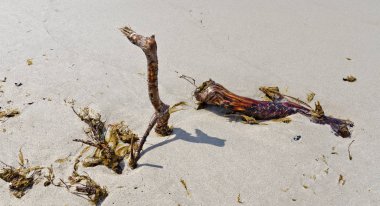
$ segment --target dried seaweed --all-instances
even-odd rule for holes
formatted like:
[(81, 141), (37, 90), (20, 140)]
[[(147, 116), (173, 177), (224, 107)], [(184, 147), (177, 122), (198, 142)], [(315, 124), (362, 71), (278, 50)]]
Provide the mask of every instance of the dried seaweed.
[(61, 186), (61, 184), (59, 183), (54, 183), (55, 177), (52, 165), (49, 167), (47, 167), (48, 171), (48, 174), (44, 176), (46, 180), (45, 179), (44, 185), (45, 187), (50, 185), (53, 184), (55, 186)]
[(261, 124), (259, 120), (258, 122), (255, 118), (245, 115), (241, 115), (241, 117), (244, 123), (249, 124)]
[(59, 183), (53, 183), (54, 177), (55, 179), (52, 167), (48, 168), (50, 172), (45, 176), (46, 180), (44, 184), (46, 186), (52, 184), (60, 187), (64, 186), (70, 193), (74, 194), (86, 199), (91, 203), (95, 205), (100, 205), (101, 202), (108, 196), (108, 192), (106, 187), (102, 187), (93, 180), (88, 174), (80, 175), (78, 172), (79, 165), (81, 157), (89, 150), (91, 146), (86, 146), (79, 154), (76, 158), (74, 162), (72, 175), (68, 177), (68, 182), (64, 182), (61, 178)]
[[(96, 148), (93, 154), (85, 158), (82, 163), (83, 167), (93, 167), (98, 165), (102, 165), (106, 166), (114, 171), (119, 174), (122, 172), (121, 162), (122, 162), (127, 154), (131, 153), (131, 143), (139, 139), (136, 134), (135, 134), (122, 122), (114, 124), (111, 124), (106, 127), (104, 122), (101, 119), (101, 115), (86, 107), (87, 108), (82, 109), (79, 113), (72, 109), (82, 121), (86, 123), (88, 127), (85, 131), (89, 139), (89, 140), (74, 139), (73, 141), (81, 142)], [(133, 146), (137, 149), (138, 144)]]
[(258, 89), (263, 92), (266, 96), (267, 99), (268, 97), (268, 99), (273, 101), (274, 100), (282, 98), (282, 95), (280, 94), (279, 87), (275, 86), (273, 87), (269, 87), (263, 86)]
[(5, 118), (15, 117), (16, 116), (20, 114), (20, 111), (17, 109), (8, 109), (4, 111), (0, 111), (0, 119)]
[(357, 80), (356, 77), (355, 77), (351, 75), (348, 76), (343, 78), (343, 81), (354, 82)]
[(184, 181), (181, 177), (180, 181), (182, 185), (185, 189), (188, 196), (190, 196), (190, 192), (189, 191), (186, 183), (185, 180)]
[(307, 94), (307, 102), (310, 103), (314, 98), (316, 94), (313, 92), (311, 92)]
[(4, 166), (0, 171), (0, 178), (7, 182), (10, 182), (9, 187), (12, 193), (15, 197), (20, 198), (25, 195), (26, 191), (31, 188), (36, 183), (38, 177), (40, 177), (42, 169), (44, 169), (43, 167), (37, 166), (32, 167), (27, 164), (23, 156), (21, 149), (20, 148), (18, 158), (19, 156), (19, 165), (21, 165), (17, 168), (8, 165), (2, 162), (1, 162)]
[(280, 122), (288, 124), (289, 123), (293, 120), (292, 119), (288, 117), (284, 117), (284, 118), (275, 119), (271, 120), (275, 122)]
[(187, 106), (188, 104), (186, 102), (182, 101), (180, 102), (179, 102), (173, 105), (169, 108), (169, 114), (170, 114), (174, 113), (178, 111), (185, 110), (183, 107), (183, 106)]
[(324, 111), (318, 100), (315, 104), (315, 109), (311, 111), (311, 116), (314, 118), (318, 119), (324, 116)]
[(79, 196), (86, 199), (91, 203), (95, 205), (99, 205), (108, 195), (108, 192), (106, 187), (104, 186), (102, 187), (86, 174), (87, 175), (80, 175), (75, 171), (73, 171), (73, 174), (68, 178), (69, 182), (64, 182), (62, 179), (61, 181), (65, 186), (69, 192)]

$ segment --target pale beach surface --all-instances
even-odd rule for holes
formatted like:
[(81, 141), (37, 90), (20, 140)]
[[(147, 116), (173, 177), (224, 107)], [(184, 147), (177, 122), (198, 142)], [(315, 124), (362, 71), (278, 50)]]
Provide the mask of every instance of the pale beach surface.
[[(163, 101), (170, 105), (184, 100), (192, 105), (186, 110), (173, 114), (170, 121), (175, 133), (164, 138), (152, 133), (149, 137), (137, 169), (131, 170), (126, 166), (120, 176), (104, 166), (81, 169), (110, 191), (102, 205), (240, 205), (237, 200), (239, 193), (243, 205), (380, 205), (380, 164), (379, 118), (380, 54), (380, 0), (349, 1), (305, 0), (262, 1), (256, 0), (228, 1), (173, 0), (147, 1), (113, 0), (109, 1), (39, 0), (0, 0), (0, 79), (7, 77), (6, 82), (1, 82), (0, 105), (3, 109), (18, 108), (22, 114), (0, 123), (0, 160), (16, 167), (19, 147), (32, 165), (53, 166), (57, 178), (65, 179), (71, 174), (73, 162), (84, 145), (71, 140), (77, 138), (85, 139), (84, 124), (72, 111), (64, 99), (75, 99), (77, 108), (89, 106), (101, 114), (110, 123), (124, 120), (139, 136), (143, 134), (154, 111), (148, 99), (146, 80), (146, 60), (141, 50), (129, 42), (117, 28), (128, 25), (143, 35), (155, 34), (158, 45), (160, 94)], [(268, 125), (248, 125), (238, 121), (232, 121), (214, 108), (195, 111), (192, 95), (194, 87), (177, 76), (182, 74), (192, 76), (199, 84), (211, 78), (237, 94), (259, 99), (264, 95), (257, 89), (261, 86), (279, 86), (282, 91), (305, 100), (307, 93), (314, 92), (328, 115), (352, 120), (355, 124), (351, 138), (344, 139), (333, 134), (329, 126), (314, 124), (301, 115), (292, 115), (290, 124), (267, 121)], [(0, 179), (0, 205), (88, 205), (87, 200), (69, 193), (63, 188), (37, 184), (19, 200), (9, 192), (8, 184)], [(352, 84), (341, 79), (348, 75), (354, 75), (358, 80)], [(348, 146), (352, 140), (351, 151), (353, 159), (348, 159)], [(54, 162), (67, 156), (70, 161), (63, 163)], [(181, 183), (181, 178), (186, 181), (189, 195)], [(338, 182), (340, 174), (345, 178), (345, 185)], [(26, 59), (32, 59), (33, 65), (27, 65)], [(299, 141), (292, 140), (297, 135), (301, 136)]]

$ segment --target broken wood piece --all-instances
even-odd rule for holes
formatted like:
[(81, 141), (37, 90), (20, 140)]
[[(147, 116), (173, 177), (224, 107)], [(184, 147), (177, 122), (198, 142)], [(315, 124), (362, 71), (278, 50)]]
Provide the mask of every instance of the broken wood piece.
[(313, 109), (306, 103), (296, 98), (279, 93), (279, 89), (275, 87), (261, 87), (260, 90), (264, 92), (273, 101), (261, 101), (237, 95), (228, 90), (221, 85), (210, 79), (211, 80), (205, 82), (194, 90), (194, 96), (200, 105), (213, 105), (222, 107), (230, 111), (245, 115), (253, 118), (256, 120), (269, 120), (283, 118), (294, 114), (299, 113), (309, 118), (312, 122), (320, 124), (326, 124), (330, 125), (335, 134), (335, 135), (343, 137), (350, 137), (351, 133), (349, 129), (354, 126), (354, 123), (348, 120), (339, 119), (325, 115), (322, 107), (318, 101), (315, 105), (316, 109)]

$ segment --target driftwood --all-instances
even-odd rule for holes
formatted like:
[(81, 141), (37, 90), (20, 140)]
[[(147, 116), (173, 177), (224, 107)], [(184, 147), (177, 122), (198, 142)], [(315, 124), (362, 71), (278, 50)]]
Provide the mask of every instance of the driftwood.
[(133, 151), (130, 153), (129, 166), (135, 169), (138, 160), (140, 157), (140, 153), (147, 138), (154, 125), (156, 125), (155, 132), (160, 135), (164, 136), (168, 135), (172, 133), (172, 129), (168, 125), (168, 121), (170, 117), (169, 106), (162, 101), (159, 96), (158, 85), (158, 67), (157, 46), (154, 35), (149, 37), (145, 37), (136, 33), (129, 27), (124, 27), (119, 29), (129, 40), (132, 43), (142, 49), (146, 57), (147, 61), (147, 67), (148, 91), (150, 100), (155, 110), (154, 116), (151, 120), (145, 133), (140, 142), (139, 147), (135, 155)]
[(205, 82), (194, 91), (194, 96), (200, 105), (211, 105), (220, 106), (226, 109), (243, 115), (247, 120), (246, 116), (251, 117), (250, 121), (254, 123), (259, 122), (255, 120), (266, 120), (282, 118), (297, 113), (299, 113), (309, 118), (313, 122), (320, 124), (329, 124), (336, 135), (346, 138), (351, 136), (350, 128), (354, 126), (354, 123), (348, 120), (339, 119), (325, 115), (321, 105), (317, 102), (314, 110), (307, 104), (297, 99), (280, 93), (278, 87), (261, 87), (260, 90), (266, 94), (270, 101), (266, 101), (256, 100), (234, 94), (221, 85), (210, 79), (211, 80)]

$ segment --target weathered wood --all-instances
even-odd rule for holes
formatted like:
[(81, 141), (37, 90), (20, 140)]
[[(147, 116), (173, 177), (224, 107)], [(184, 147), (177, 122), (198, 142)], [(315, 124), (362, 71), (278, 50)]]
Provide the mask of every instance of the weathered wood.
[(168, 121), (170, 117), (169, 110), (169, 106), (162, 101), (159, 96), (158, 83), (158, 65), (157, 48), (157, 44), (155, 40), (155, 36), (145, 37), (136, 33), (129, 27), (124, 27), (119, 29), (129, 40), (132, 43), (142, 49), (146, 57), (147, 61), (147, 68), (148, 90), (149, 97), (152, 104), (155, 110), (154, 117), (150, 122), (146, 131), (140, 142), (136, 155), (132, 151), (131, 154), (129, 164), (132, 168), (136, 166), (137, 162), (140, 157), (140, 153), (147, 138), (154, 125), (156, 125), (155, 132), (160, 135), (164, 136), (168, 135), (172, 133), (172, 129), (168, 125)]
[(354, 126), (354, 123), (348, 120), (339, 119), (325, 115), (318, 101), (316, 105), (316, 109), (313, 109), (305, 103), (293, 97), (281, 94), (278, 90), (278, 88), (272, 87), (262, 87), (260, 90), (264, 92), (273, 101), (266, 101), (256, 100), (238, 95), (233, 93), (211, 79), (205, 82), (195, 90), (194, 95), (199, 104), (220, 106), (231, 111), (238, 113), (260, 120), (266, 120), (282, 118), (293, 114), (298, 113), (308, 117), (312, 122), (320, 124), (329, 124), (337, 136), (346, 137), (350, 137), (351, 135), (349, 128)]

